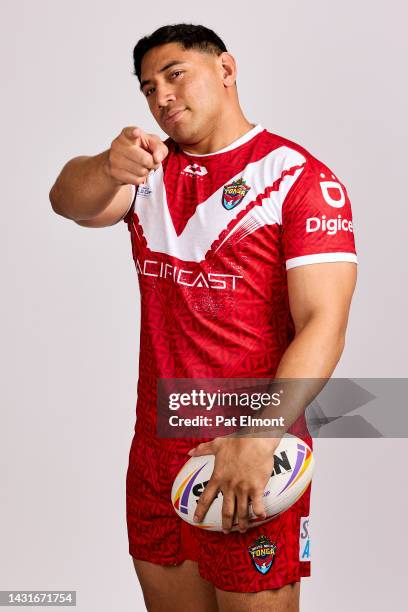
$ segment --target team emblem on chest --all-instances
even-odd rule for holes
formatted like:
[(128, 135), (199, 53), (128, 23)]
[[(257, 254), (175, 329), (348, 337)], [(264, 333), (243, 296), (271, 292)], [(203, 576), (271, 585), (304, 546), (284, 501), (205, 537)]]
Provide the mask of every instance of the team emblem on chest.
[(222, 202), (223, 205), (226, 210), (231, 210), (241, 203), (246, 194), (251, 188), (246, 184), (244, 179), (241, 178), (234, 181), (227, 185), (225, 185), (223, 189)]

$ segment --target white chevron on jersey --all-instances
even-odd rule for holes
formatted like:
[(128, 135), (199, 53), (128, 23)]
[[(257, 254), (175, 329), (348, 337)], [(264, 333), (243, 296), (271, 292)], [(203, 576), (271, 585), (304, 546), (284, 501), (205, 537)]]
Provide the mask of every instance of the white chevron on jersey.
[(282, 206), (290, 189), (303, 171), (303, 168), (298, 168), (293, 175), (285, 175), (280, 183), (278, 191), (273, 191), (266, 197), (262, 199), (262, 204), (251, 209), (232, 229), (216, 249), (217, 252), (224, 244), (228, 240), (234, 235), (236, 243), (265, 225), (282, 224)]
[(226, 210), (222, 205), (223, 186), (218, 189), (205, 201), (199, 204), (180, 235), (176, 233), (168, 207), (163, 178), (163, 170), (162, 166), (147, 179), (151, 191), (150, 195), (136, 196), (135, 211), (139, 219), (149, 249), (156, 252), (161, 252), (185, 261), (194, 262), (202, 261), (213, 243), (233, 219), (252, 201), (259, 195), (265, 194), (261, 204), (255, 206), (237, 223), (225, 240), (239, 230), (239, 239), (265, 225), (282, 224), (282, 206), (287, 194), (304, 169), (298, 168), (293, 174), (285, 174), (281, 181), (277, 190), (265, 193), (266, 188), (272, 185), (281, 178), (282, 173), (305, 163), (306, 159), (300, 152), (285, 146), (280, 146), (261, 159), (246, 166), (245, 170), (231, 177), (227, 182), (242, 178), (251, 189), (241, 203), (232, 210)]

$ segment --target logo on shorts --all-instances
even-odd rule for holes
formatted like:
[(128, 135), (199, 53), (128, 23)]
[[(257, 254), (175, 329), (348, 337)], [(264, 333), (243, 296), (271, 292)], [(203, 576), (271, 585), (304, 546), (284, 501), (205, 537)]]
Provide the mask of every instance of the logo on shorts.
[(273, 544), (266, 536), (262, 535), (248, 548), (248, 551), (256, 570), (265, 575), (272, 567), (276, 552), (276, 544)]
[(299, 544), (299, 561), (310, 561), (310, 535), (309, 520), (309, 516), (305, 517), (300, 517)]
[(225, 185), (223, 189), (222, 204), (226, 210), (231, 210), (241, 203), (246, 194), (251, 188), (246, 184), (244, 179), (240, 178), (227, 185)]

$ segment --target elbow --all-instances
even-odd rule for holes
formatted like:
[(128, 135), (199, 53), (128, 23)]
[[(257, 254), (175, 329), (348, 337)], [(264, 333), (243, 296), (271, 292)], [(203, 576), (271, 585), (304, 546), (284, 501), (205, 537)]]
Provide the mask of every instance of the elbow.
[(336, 363), (340, 360), (345, 348), (345, 330), (341, 328), (337, 329), (327, 329), (325, 333), (322, 331), (322, 351), (326, 346), (326, 350), (332, 355), (333, 359)]
[(66, 212), (61, 205), (61, 193), (56, 182), (52, 187), (49, 193), (49, 199), (53, 212), (65, 218), (72, 219)]
[(52, 210), (57, 214), (62, 214), (61, 209), (58, 203), (58, 198), (56, 184), (54, 184), (51, 189), (49, 193), (49, 200), (51, 204)]
[(316, 316), (310, 317), (304, 325), (298, 325), (295, 334), (296, 336), (305, 334), (316, 339), (322, 352), (330, 350), (331, 354), (339, 359), (344, 351), (346, 340), (347, 321), (344, 319), (340, 320), (336, 320), (331, 317)]
[(345, 333), (340, 333), (337, 342), (337, 346), (338, 358), (339, 360), (342, 354), (343, 354), (345, 347)]

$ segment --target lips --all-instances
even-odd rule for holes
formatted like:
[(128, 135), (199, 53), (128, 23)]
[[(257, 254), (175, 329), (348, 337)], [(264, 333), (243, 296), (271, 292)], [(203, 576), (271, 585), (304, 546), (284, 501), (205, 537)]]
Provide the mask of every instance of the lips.
[(168, 124), (171, 123), (172, 123), (178, 119), (184, 111), (186, 109), (179, 109), (174, 111), (173, 111), (165, 116), (164, 118), (164, 122)]

